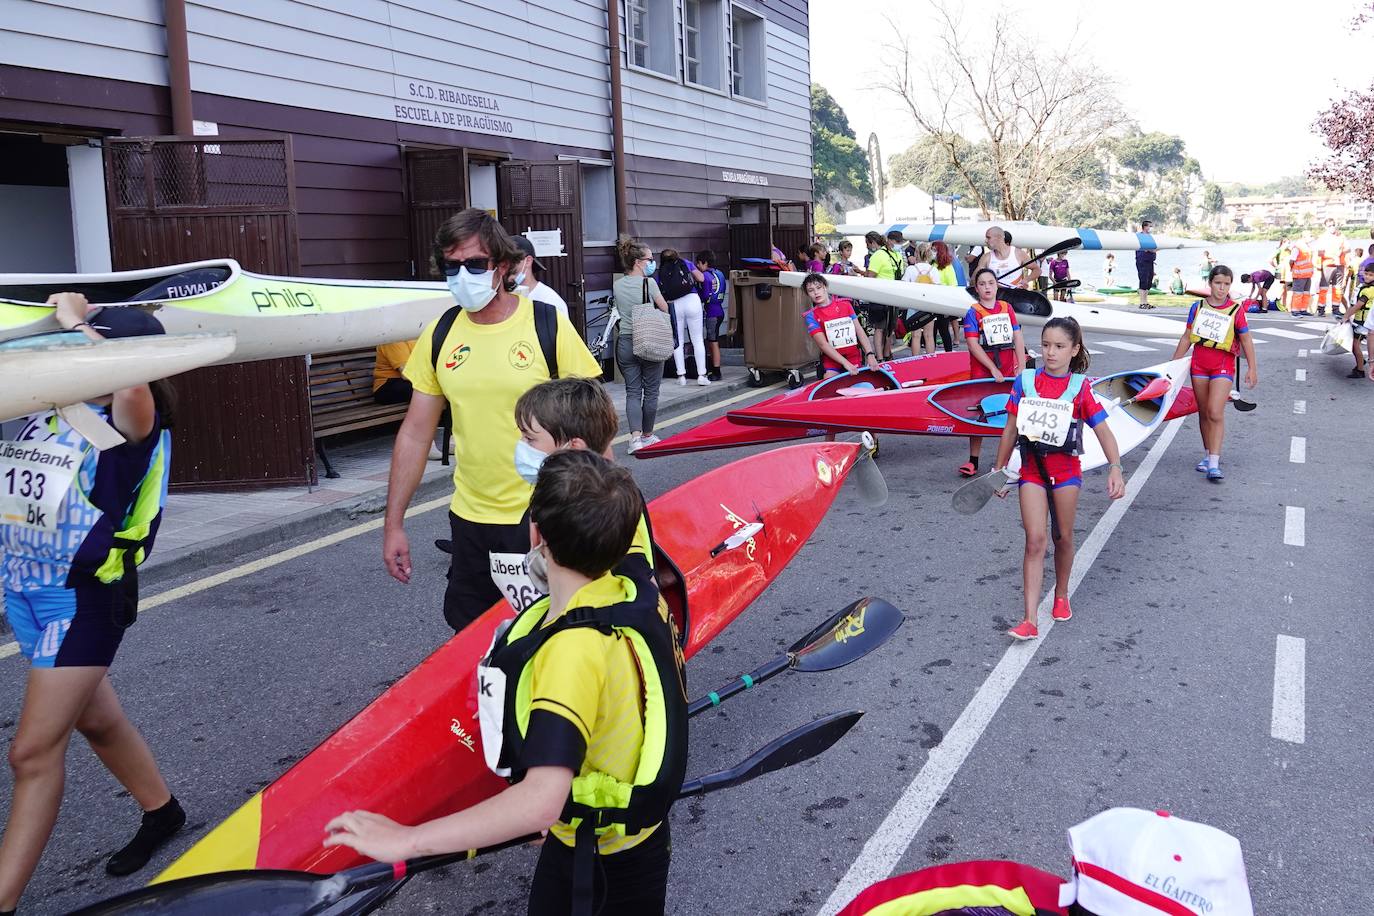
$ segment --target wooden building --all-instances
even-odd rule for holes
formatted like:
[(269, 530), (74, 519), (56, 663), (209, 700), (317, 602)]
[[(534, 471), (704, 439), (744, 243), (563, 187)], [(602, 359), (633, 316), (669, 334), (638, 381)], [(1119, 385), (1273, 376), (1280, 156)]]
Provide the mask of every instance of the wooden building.
[[(565, 256), (543, 259), (580, 328), (595, 333), (613, 272), (616, 229), (691, 253), (708, 247), (733, 259), (765, 255), (774, 241), (788, 251), (809, 236), (811, 188), (807, 3), (801, 0), (522, 0), (487, 5), (461, 0), (244, 0), (231, 4), (178, 0), (0, 0), (0, 272), (131, 269), (210, 257), (236, 256), (248, 269), (269, 273), (380, 279), (425, 276), (433, 230), (447, 214), (468, 205), (491, 209), (510, 230), (561, 229)], [(217, 370), (212, 389), (240, 400), (238, 413), (279, 420), (278, 441), (309, 420), (300, 360)], [(184, 479), (202, 483), (286, 481), (314, 473), (307, 444), (263, 470), (204, 467)], [(225, 447), (242, 430), (184, 434)]]

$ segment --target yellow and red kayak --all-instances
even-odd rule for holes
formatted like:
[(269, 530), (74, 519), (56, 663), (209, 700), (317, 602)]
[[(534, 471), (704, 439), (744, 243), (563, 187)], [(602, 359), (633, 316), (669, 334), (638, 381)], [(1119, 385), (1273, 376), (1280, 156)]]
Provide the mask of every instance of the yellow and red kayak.
[[(476, 665), (489, 646), (496, 626), (513, 615), (503, 601), (455, 636), (329, 738), (205, 836), (154, 880), (249, 868), (294, 869), (326, 874), (364, 861), (348, 847), (323, 848), (324, 824), (342, 811), (366, 808), (409, 824), (466, 808), (499, 792), (506, 784), (485, 767), (477, 716)], [(796, 445), (752, 456), (716, 469), (649, 502), (649, 513), (658, 546), (685, 585), (681, 590), (664, 583), (664, 593), (687, 634), (684, 652), (688, 658), (713, 639), (761, 594), (804, 545), (825, 514), (861, 451), (857, 443), (832, 442)], [(752, 535), (732, 548), (726, 539), (746, 528)]]

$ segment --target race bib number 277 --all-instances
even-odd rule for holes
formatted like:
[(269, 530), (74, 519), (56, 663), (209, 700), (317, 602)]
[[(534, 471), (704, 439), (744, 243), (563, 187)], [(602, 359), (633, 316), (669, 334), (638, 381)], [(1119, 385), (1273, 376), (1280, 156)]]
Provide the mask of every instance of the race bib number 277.
[(36, 441), (0, 441), (0, 523), (12, 524), (51, 532), (57, 531), (60, 506), (81, 464), (81, 452), (69, 447)]

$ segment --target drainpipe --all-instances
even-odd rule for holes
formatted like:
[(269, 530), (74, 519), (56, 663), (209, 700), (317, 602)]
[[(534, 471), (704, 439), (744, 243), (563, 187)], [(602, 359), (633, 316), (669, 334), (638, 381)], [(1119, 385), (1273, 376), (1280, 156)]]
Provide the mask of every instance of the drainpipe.
[(613, 149), (612, 153), (615, 188), (617, 229), (619, 233), (628, 234), (629, 226), (626, 184), (624, 129), (623, 119), (619, 28), (620, 17), (619, 0), (607, 0), (609, 61), (610, 66), (611, 116)]
[(164, 16), (169, 74), (169, 89), (171, 106), (173, 135), (190, 136), (194, 134), (185, 0), (164, 0)]

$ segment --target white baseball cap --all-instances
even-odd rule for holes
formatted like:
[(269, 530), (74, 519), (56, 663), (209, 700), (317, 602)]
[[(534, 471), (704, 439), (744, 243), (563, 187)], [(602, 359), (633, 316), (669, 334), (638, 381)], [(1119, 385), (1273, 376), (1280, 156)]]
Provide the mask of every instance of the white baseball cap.
[(1060, 906), (1076, 903), (1099, 916), (1254, 916), (1239, 840), (1217, 828), (1176, 817), (1165, 811), (1152, 812), (1134, 808), (1112, 808), (1068, 830), (1074, 865), (1073, 877), (1060, 888)]

